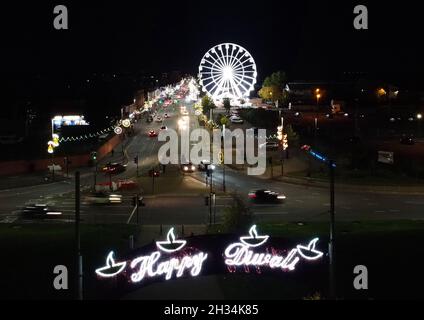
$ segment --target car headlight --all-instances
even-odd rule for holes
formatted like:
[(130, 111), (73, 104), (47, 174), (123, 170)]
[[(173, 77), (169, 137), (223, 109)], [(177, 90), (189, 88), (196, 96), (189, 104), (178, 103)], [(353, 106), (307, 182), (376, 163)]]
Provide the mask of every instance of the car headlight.
[(62, 215), (62, 212), (48, 212), (45, 214), (53, 216), (57, 216)]
[(184, 168), (184, 171), (188, 171), (188, 167), (186, 165)]
[(191, 169), (193, 172), (195, 170), (195, 166), (192, 166)]
[(210, 166), (212, 170), (215, 170), (216, 166), (214, 165), (212, 165)]
[(282, 195), (280, 195), (276, 197), (278, 198), (276, 199), (284, 200), (282, 199), (286, 199), (286, 196)]

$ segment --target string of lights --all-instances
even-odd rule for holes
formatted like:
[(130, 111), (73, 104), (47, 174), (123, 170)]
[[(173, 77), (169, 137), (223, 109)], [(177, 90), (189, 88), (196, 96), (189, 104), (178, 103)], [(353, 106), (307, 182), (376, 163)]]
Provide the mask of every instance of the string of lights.
[(93, 134), (92, 133), (84, 135), (82, 135), (78, 137), (64, 137), (60, 138), (59, 142), (61, 143), (75, 141), (81, 141), (93, 138), (98, 137), (104, 134), (112, 132), (115, 130), (116, 126), (115, 125), (97, 132)]

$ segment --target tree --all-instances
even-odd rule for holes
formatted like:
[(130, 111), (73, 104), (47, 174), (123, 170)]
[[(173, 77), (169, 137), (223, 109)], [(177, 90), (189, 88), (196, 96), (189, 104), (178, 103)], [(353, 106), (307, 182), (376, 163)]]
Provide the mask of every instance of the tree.
[(228, 127), (230, 122), (228, 118), (229, 117), (223, 116), (222, 115), (220, 121), (221, 125), (224, 125)]
[(224, 98), (223, 103), (225, 110), (226, 108), (226, 110), (228, 114), (231, 108), (231, 103), (229, 98)]
[(206, 95), (202, 98), (202, 102), (201, 102), (203, 109), (203, 113), (207, 116), (209, 116), (210, 110), (212, 110), (216, 108), (216, 107), (212, 99), (207, 95)]
[(273, 86), (269, 86), (265, 87), (262, 87), (258, 93), (261, 98), (268, 101), (270, 100), (273, 101), (281, 100), (282, 98), (282, 91), (279, 87)]
[(284, 88), (287, 82), (287, 78), (285, 73), (281, 71), (279, 71), (271, 74), (270, 76), (266, 77), (263, 83), (263, 87), (278, 87), (282, 89)]
[(258, 93), (261, 98), (265, 100), (277, 101), (277, 100), (284, 104), (287, 100), (287, 92), (284, 90), (287, 82), (287, 78), (285, 72), (279, 71), (271, 74), (270, 76), (266, 77), (263, 83), (262, 88)]

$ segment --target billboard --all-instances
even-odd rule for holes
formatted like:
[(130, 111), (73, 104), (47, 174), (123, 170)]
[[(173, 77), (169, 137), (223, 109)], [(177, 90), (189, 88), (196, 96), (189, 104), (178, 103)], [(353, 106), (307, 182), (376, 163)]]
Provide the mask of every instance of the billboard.
[(55, 129), (59, 129), (64, 126), (88, 126), (89, 124), (84, 118), (84, 116), (78, 115), (70, 115), (68, 116), (55, 116), (52, 120), (53, 132), (54, 130)]

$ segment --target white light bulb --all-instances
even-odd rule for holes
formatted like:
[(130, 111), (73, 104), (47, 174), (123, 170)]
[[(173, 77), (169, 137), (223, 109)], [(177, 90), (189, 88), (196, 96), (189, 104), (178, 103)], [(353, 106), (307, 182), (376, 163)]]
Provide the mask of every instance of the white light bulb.
[(233, 69), (230, 67), (228, 66), (223, 68), (223, 76), (225, 80), (229, 80), (233, 78)]

